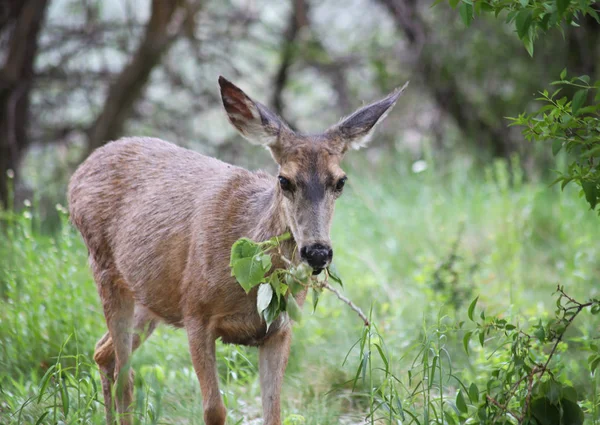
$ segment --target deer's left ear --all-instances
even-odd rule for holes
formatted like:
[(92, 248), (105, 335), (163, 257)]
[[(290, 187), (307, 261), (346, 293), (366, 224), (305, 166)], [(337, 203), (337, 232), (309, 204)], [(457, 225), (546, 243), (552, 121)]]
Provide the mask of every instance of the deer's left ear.
[(408, 82), (401, 88), (396, 90), (383, 99), (359, 109), (347, 118), (343, 118), (340, 123), (332, 127), (325, 133), (330, 139), (330, 143), (337, 145), (343, 154), (348, 148), (359, 149), (367, 145), (371, 138), (378, 123), (382, 121), (391, 110), (407, 86)]

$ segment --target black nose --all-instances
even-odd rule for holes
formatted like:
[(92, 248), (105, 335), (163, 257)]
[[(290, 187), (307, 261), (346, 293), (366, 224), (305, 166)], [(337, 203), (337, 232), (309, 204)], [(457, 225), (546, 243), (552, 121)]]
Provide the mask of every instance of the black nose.
[(314, 269), (319, 270), (324, 268), (328, 261), (331, 261), (333, 254), (333, 249), (318, 243), (307, 246), (301, 248), (301, 257)]

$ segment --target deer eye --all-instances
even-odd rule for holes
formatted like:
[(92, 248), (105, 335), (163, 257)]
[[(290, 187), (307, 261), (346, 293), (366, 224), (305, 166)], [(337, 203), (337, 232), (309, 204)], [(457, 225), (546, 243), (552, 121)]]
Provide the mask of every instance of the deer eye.
[(339, 192), (341, 192), (343, 189), (347, 178), (348, 177), (344, 176), (336, 183), (335, 190)]
[(278, 176), (280, 187), (281, 185), (282, 190), (287, 191), (291, 191), (292, 189), (292, 183), (286, 178), (282, 176)]

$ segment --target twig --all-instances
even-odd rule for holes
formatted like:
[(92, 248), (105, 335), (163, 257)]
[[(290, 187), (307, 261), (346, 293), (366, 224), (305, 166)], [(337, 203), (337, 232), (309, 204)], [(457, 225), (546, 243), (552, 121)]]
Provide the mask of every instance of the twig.
[(350, 300), (341, 294), (338, 290), (334, 288), (326, 282), (324, 282), (321, 284), (323, 288), (327, 289), (335, 294), (340, 300), (348, 305), (351, 309), (355, 311), (364, 322), (367, 327), (371, 325), (368, 319), (361, 309), (357, 306)]
[[(519, 424), (523, 423), (528, 413), (532, 395), (533, 391), (534, 376), (537, 372), (537, 367), (534, 367), (533, 371), (529, 374), (528, 379), (528, 386), (527, 395), (525, 399), (522, 416), (518, 418)], [(542, 372), (539, 379), (540, 379), (544, 372), (542, 369)]]
[[(332, 292), (343, 302), (347, 304), (351, 309), (355, 311), (362, 320), (367, 327), (371, 325), (365, 313), (349, 299), (341, 294), (338, 290), (332, 287), (327, 281), (323, 282), (317, 282), (313, 276), (310, 280), (316, 285), (307, 284), (298, 280), (294, 276), (294, 280), (300, 284), (306, 287), (307, 289), (312, 286), (319, 286)], [(277, 247), (279, 256), (284, 263), (289, 267), (293, 267), (293, 262), (288, 259), (283, 254), (281, 250), (281, 244), (278, 244)]]
[(519, 419), (519, 417), (516, 413), (511, 411), (508, 407), (501, 404), (496, 400), (492, 397), (488, 395), (486, 395), (487, 400), (499, 408), (503, 411), (509, 414), (515, 418), (515, 419)]

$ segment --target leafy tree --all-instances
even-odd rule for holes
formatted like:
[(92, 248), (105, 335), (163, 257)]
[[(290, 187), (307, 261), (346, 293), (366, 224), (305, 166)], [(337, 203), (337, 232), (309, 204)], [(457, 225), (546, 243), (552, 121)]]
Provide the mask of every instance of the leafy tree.
[[(525, 112), (511, 119), (511, 125), (524, 126), (523, 133), (526, 139), (546, 142), (551, 148), (554, 156), (564, 149), (570, 157), (566, 172), (560, 172), (554, 183), (561, 183), (562, 188), (573, 181), (581, 187), (587, 201), (592, 209), (596, 209), (600, 196), (600, 172), (598, 165), (600, 158), (600, 80), (592, 82), (590, 75), (581, 75), (567, 78), (567, 68), (561, 72), (559, 80), (551, 82), (552, 90), (543, 89), (537, 99), (543, 103), (532, 113)], [(519, 37), (530, 55), (534, 55), (534, 42), (542, 35), (553, 29), (557, 29), (564, 34), (564, 26), (578, 27), (595, 35), (597, 41), (589, 44), (590, 55), (598, 47), (597, 38), (600, 33), (600, 17), (598, 13), (598, 3), (593, 1), (546, 0), (487, 0), (473, 2), (469, 0), (449, 0), (450, 6), (457, 8), (464, 23), (468, 26), (472, 23), (475, 17), (485, 13), (493, 13), (496, 17), (505, 13), (507, 22), (513, 24)], [(595, 73), (595, 63), (587, 69)]]

